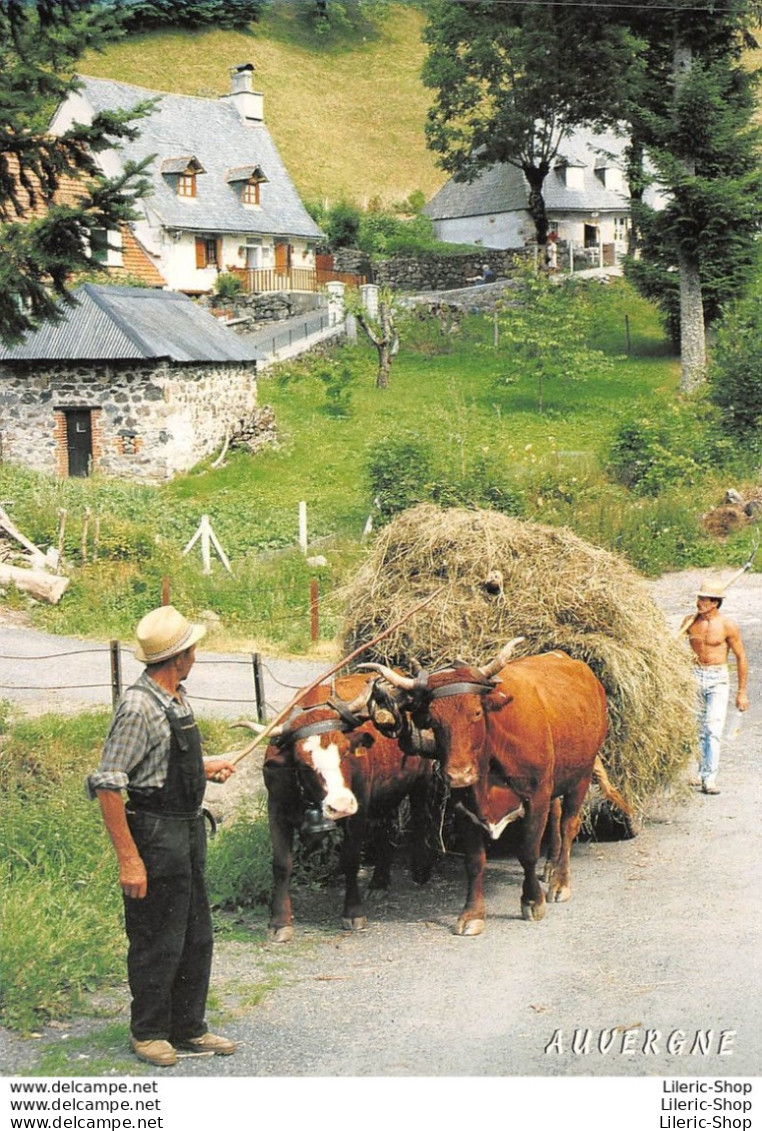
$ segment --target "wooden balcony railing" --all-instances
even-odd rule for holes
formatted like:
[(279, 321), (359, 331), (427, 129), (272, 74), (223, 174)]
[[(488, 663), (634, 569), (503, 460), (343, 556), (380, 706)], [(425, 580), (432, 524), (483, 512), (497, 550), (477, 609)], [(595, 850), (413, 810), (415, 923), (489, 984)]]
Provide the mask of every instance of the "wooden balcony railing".
[(329, 281), (340, 281), (350, 286), (358, 287), (366, 282), (366, 276), (307, 268), (293, 268), (289, 270), (231, 268), (232, 273), (241, 279), (245, 293), (250, 294), (297, 291), (316, 292)]

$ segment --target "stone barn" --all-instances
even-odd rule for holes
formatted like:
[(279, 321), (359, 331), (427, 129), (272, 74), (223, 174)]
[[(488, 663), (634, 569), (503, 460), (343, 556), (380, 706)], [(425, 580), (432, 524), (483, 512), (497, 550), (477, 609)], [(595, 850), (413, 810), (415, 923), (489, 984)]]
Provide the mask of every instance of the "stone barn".
[(131, 287), (108, 287), (85, 284), (73, 292), (77, 304), (64, 310), (62, 321), (44, 325), (16, 346), (0, 345), (0, 459), (61, 477), (97, 474), (160, 483), (188, 469), (221, 446), (228, 430), (253, 414), (257, 397), (255, 348), (186, 296), (173, 292)]

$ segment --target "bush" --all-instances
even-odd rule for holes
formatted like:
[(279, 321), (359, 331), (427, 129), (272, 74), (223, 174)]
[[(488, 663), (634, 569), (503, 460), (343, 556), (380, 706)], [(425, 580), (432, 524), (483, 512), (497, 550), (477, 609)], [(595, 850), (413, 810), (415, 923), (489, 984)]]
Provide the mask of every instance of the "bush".
[(757, 455), (762, 451), (760, 424), (762, 420), (762, 294), (755, 294), (740, 304), (724, 321), (718, 332), (709, 373), (709, 395), (712, 402), (719, 410), (721, 427), (736, 441), (743, 442), (745, 449)]
[(223, 272), (218, 275), (213, 288), (214, 294), (222, 298), (227, 299), (233, 298), (242, 291), (243, 284), (241, 278), (231, 272)]
[(361, 219), (361, 211), (357, 206), (343, 199), (326, 212), (323, 222), (323, 226), (329, 246), (333, 248), (357, 246), (357, 242)]
[(428, 498), (433, 468), (433, 456), (425, 439), (417, 431), (405, 430), (393, 434), (375, 443), (366, 461), (366, 475), (372, 495), (384, 521), (413, 505)]
[(702, 472), (711, 467), (717, 468), (727, 462), (730, 455), (730, 447), (722, 442), (711, 419), (707, 420), (705, 412), (700, 412), (699, 399), (673, 405), (656, 418), (645, 408), (619, 426), (609, 453), (608, 470), (614, 479), (639, 495), (657, 496), (671, 484), (695, 484)]

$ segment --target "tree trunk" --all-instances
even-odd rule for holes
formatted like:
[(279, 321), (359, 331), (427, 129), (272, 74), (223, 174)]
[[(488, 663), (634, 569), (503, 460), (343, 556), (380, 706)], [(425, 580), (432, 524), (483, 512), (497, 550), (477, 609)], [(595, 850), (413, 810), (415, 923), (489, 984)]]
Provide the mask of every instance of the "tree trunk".
[(5, 565), (0, 565), (0, 584), (13, 584), (19, 589), (29, 593), (36, 599), (56, 605), (71, 581), (68, 577), (55, 576), (40, 570), (28, 569)]
[(546, 246), (549, 226), (543, 194), (543, 185), (549, 169), (544, 161), (539, 166), (525, 165), (521, 167), (529, 185), (528, 210), (535, 226), (537, 243), (541, 247)]
[[(706, 342), (702, 292), (698, 260), (698, 256), (687, 248), (680, 248), (678, 263), (680, 276), (680, 334), (681, 372), (680, 391), (688, 393), (699, 387), (706, 378)], [(675, 97), (678, 98), (691, 70), (693, 59), (691, 47), (681, 41), (678, 33), (673, 52), (673, 74), (675, 86)], [(687, 157), (683, 162), (686, 173), (690, 176), (695, 175), (695, 161)]]
[(680, 339), (681, 369), (680, 392), (691, 393), (700, 386), (705, 379), (706, 373), (706, 347), (702, 292), (697, 258), (681, 250), (679, 258), (680, 290)]
[(356, 313), (357, 321), (377, 351), (379, 363), (375, 387), (385, 389), (389, 387), (389, 379), (392, 362), (399, 348), (399, 339), (394, 322), (393, 310), (390, 304), (382, 299), (379, 304), (379, 312), (380, 332), (376, 334), (363, 313)]

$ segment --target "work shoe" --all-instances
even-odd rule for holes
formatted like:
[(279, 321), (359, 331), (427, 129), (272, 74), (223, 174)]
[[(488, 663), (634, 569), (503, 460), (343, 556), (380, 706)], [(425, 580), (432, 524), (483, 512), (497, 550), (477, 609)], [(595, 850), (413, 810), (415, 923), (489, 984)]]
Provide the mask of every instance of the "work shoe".
[(177, 1047), (182, 1050), (200, 1053), (212, 1053), (216, 1055), (230, 1055), (235, 1053), (237, 1047), (234, 1042), (222, 1036), (207, 1032), (201, 1036), (177, 1042)]
[(131, 1038), (132, 1049), (137, 1057), (142, 1060), (159, 1067), (167, 1067), (176, 1065), (177, 1061), (176, 1050), (169, 1041), (162, 1039), (145, 1040), (141, 1041)]
[(703, 783), (701, 788), (703, 793), (711, 795), (716, 795), (720, 794), (720, 790), (716, 786), (704, 783)]

